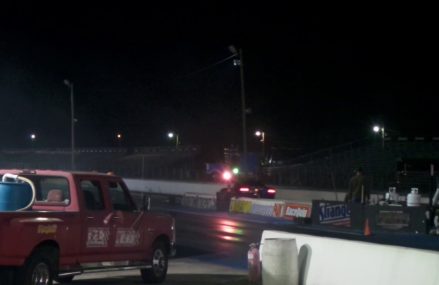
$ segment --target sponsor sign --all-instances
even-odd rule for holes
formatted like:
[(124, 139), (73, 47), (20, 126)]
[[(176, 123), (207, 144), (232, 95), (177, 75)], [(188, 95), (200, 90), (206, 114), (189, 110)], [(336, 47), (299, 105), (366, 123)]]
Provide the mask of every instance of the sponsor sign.
[(215, 197), (201, 197), (197, 195), (187, 195), (189, 196), (184, 195), (181, 201), (181, 205), (188, 207), (194, 208), (205, 209), (215, 209), (216, 207), (216, 201)]
[(196, 206), (196, 197), (192, 196), (183, 196), (181, 201), (181, 205), (183, 206), (195, 208)]
[(197, 208), (202, 209), (215, 209), (216, 207), (216, 199), (212, 197), (213, 198), (204, 198), (198, 197), (197, 199), (196, 206)]
[(319, 212), (318, 220), (319, 218), (319, 224), (324, 224), (340, 226), (346, 226), (351, 227), (351, 213), (350, 209), (347, 204), (343, 203), (337, 203), (319, 202), (318, 208)]
[(273, 207), (273, 213), (274, 217), (279, 217), (277, 218), (283, 217), (284, 213), (284, 208), (285, 204), (283, 203), (275, 203)]
[(299, 218), (310, 218), (311, 216), (311, 204), (299, 203), (286, 203), (285, 205), (284, 218), (290, 220), (295, 220)]
[(232, 212), (245, 213), (249, 214), (248, 213), (252, 212), (252, 203), (251, 201), (235, 199), (232, 199), (229, 210)]
[(253, 206), (250, 213), (258, 215), (274, 217), (274, 205), (269, 205), (253, 204)]

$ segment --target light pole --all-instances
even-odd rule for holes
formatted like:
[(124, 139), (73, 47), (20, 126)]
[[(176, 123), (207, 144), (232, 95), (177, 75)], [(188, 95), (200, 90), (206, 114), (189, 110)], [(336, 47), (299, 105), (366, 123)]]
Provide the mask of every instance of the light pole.
[(385, 135), (386, 135), (384, 127), (381, 127), (377, 125), (376, 124), (373, 128), (373, 131), (376, 133), (380, 133), (382, 140), (382, 148), (384, 148), (385, 139)]
[(74, 126), (75, 122), (74, 113), (74, 87), (73, 83), (66, 79), (65, 78), (64, 83), (69, 89), (70, 91), (70, 95), (71, 115), (71, 169), (75, 171), (75, 130)]
[(264, 153), (266, 152), (265, 149), (266, 149), (265, 144), (265, 132), (263, 131), (257, 130), (255, 133), (256, 136), (259, 137), (260, 137), (260, 142), (262, 143), (263, 151), (262, 150), (263, 156), (263, 162), (265, 163), (266, 154)]
[(175, 137), (176, 142), (176, 146), (177, 148), (180, 142), (179, 141), (179, 135), (172, 132), (169, 132), (168, 135), (169, 138), (172, 139)]
[(234, 59), (234, 65), (239, 65), (240, 67), (241, 90), (241, 105), (242, 127), (242, 145), (244, 161), (246, 161), (247, 153), (247, 140), (246, 119), (246, 101), (245, 94), (244, 75), (244, 71), (243, 52), (241, 48), (238, 51), (232, 44), (230, 47), (229, 45), (229, 49), (238, 59)]

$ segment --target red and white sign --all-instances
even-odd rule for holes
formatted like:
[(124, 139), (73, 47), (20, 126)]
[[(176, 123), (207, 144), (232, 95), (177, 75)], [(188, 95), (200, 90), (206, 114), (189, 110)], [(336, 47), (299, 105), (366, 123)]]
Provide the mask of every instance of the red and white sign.
[(286, 203), (285, 206), (284, 218), (290, 220), (294, 220), (298, 218), (310, 218), (311, 216), (312, 203)]

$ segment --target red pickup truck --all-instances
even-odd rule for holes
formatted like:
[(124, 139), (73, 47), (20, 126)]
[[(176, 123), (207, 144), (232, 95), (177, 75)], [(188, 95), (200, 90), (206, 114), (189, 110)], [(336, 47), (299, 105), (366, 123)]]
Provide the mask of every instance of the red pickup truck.
[[(90, 272), (131, 269), (140, 269), (142, 279), (146, 283), (160, 283), (166, 278), (169, 257), (175, 253), (175, 221), (169, 215), (150, 212), (146, 202), (142, 210), (138, 209), (122, 178), (114, 175), (91, 172), (74, 172), (39, 170), (4, 170), (0, 171), (0, 238), (0, 284), (13, 283), (23, 285), (52, 284), (53, 280), (63, 283), (71, 282), (75, 275)], [(25, 206), (13, 206), (27, 195), (30, 197)], [(30, 189), (31, 194), (17, 194), (22, 187)]]

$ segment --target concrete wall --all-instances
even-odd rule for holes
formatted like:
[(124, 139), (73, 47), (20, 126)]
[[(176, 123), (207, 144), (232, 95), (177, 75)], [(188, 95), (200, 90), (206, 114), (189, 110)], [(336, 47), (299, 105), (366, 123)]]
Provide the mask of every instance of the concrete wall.
[[(126, 179), (124, 179), (129, 189), (134, 191), (149, 192), (168, 194), (183, 195), (188, 192), (195, 193), (215, 195), (221, 188), (225, 188), (226, 184), (208, 183), (194, 183), (156, 180)], [(281, 188), (274, 186), (277, 190), (276, 199), (285, 200), (290, 200), (311, 202), (313, 199), (318, 200), (343, 200), (346, 192), (321, 191), (291, 188)]]
[(220, 189), (226, 187), (225, 185), (209, 183), (192, 183), (177, 181), (150, 180), (135, 179), (124, 179), (125, 182), (130, 190), (144, 192), (149, 192), (167, 194), (183, 195), (187, 192), (192, 192), (215, 195), (216, 192)]
[(305, 244), (309, 250), (307, 262), (299, 262), (300, 271), (304, 272), (301, 276), (302, 284), (311, 285), (371, 285), (387, 285), (391, 284), (406, 285), (420, 284), (425, 285), (439, 285), (439, 252), (394, 246), (377, 244), (359, 241), (353, 241), (341, 239), (275, 231), (263, 231), (260, 250), (262, 261), (264, 267), (263, 246), (265, 238), (295, 238), (298, 250)]

